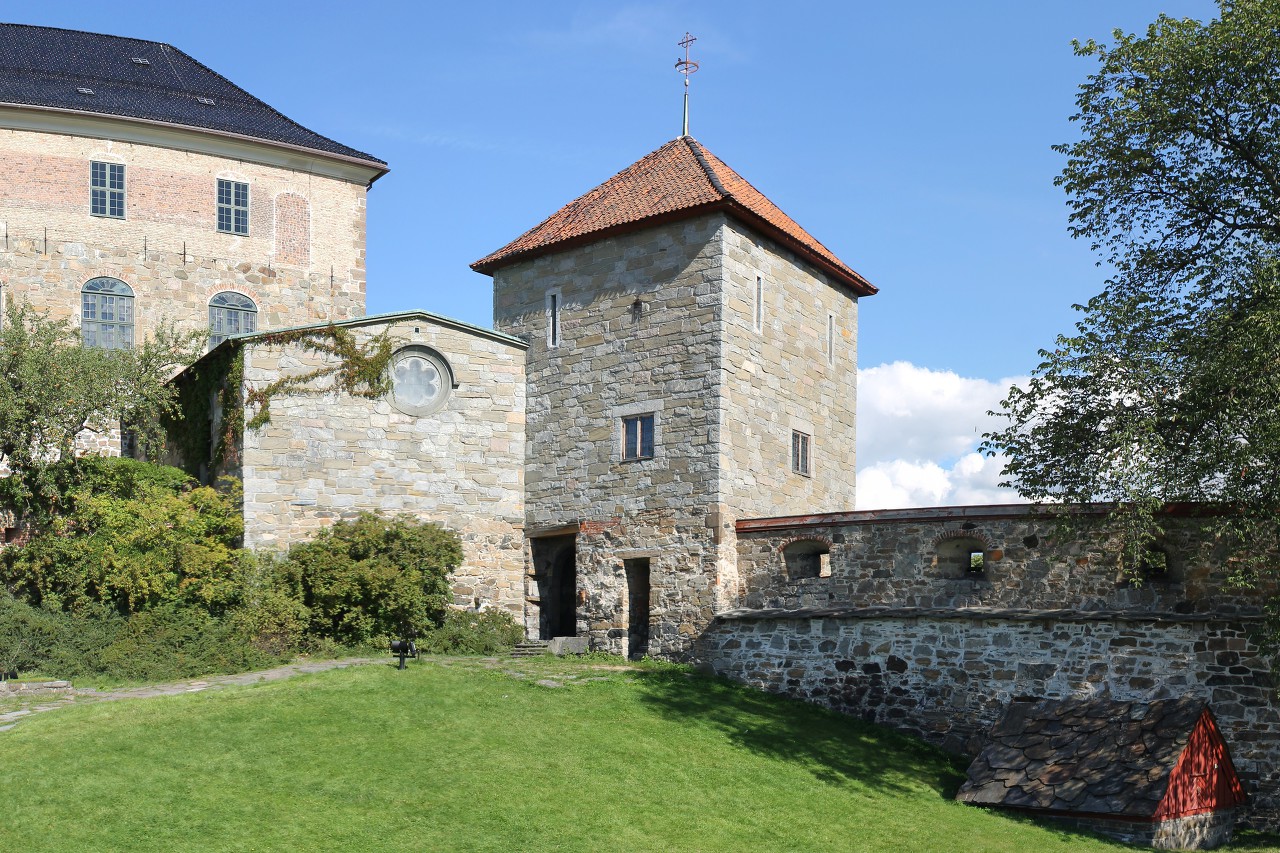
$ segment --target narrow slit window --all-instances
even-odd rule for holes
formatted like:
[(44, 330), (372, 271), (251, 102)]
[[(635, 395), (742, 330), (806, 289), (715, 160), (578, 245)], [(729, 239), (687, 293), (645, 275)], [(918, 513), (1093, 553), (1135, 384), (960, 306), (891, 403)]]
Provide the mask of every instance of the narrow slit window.
[(623, 450), (622, 459), (627, 460), (646, 459), (654, 457), (654, 431), (655, 417), (653, 413), (641, 415), (631, 416), (623, 418)]
[(91, 215), (114, 218), (125, 218), (125, 166), (121, 164), (100, 162), (91, 162)]
[(835, 318), (833, 314), (828, 314), (827, 331), (827, 359), (828, 365), (834, 365), (835, 357)]
[(217, 179), (217, 230), (222, 233), (245, 235), (249, 234), (249, 187), (248, 183)]
[(792, 472), (806, 476), (811, 476), (811, 435), (793, 429), (792, 438)]
[(561, 295), (554, 291), (547, 294), (548, 329), (547, 338), (548, 346), (553, 347), (559, 346), (561, 337), (560, 310)]
[(763, 330), (764, 308), (763, 300), (764, 296), (763, 278), (757, 275), (755, 291), (754, 318), (754, 325), (755, 331), (759, 332)]

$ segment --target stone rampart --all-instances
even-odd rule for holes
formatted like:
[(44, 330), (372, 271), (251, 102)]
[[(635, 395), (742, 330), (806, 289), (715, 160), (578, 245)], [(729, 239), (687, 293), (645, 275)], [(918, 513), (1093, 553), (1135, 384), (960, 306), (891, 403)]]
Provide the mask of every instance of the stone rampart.
[(1280, 823), (1280, 710), (1268, 661), (1250, 637), (1258, 617), (1100, 610), (981, 608), (825, 608), (729, 611), (721, 614), (699, 640), (699, 657), (717, 673), (766, 690), (790, 695), (920, 736), (951, 751), (974, 755), (1007, 702), (1019, 697), (1062, 697), (1093, 694), (1140, 702), (1195, 693), (1209, 701), (1249, 795), (1254, 822)]

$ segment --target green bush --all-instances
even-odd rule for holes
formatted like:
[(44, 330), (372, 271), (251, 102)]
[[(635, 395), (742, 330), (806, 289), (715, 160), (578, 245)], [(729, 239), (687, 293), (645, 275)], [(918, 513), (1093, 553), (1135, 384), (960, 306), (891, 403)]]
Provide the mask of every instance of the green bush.
[(206, 674), (242, 672), (274, 665), (283, 659), (257, 647), (232, 619), (219, 619), (192, 607), (165, 605), (130, 617), (110, 644), (101, 651), (98, 661), (99, 671), (117, 678), (140, 681), (160, 681), (182, 679)]
[(45, 609), (86, 613), (103, 604), (125, 615), (164, 604), (176, 603), (197, 606), (217, 615), (238, 603), (242, 577), (251, 567), (251, 556), (238, 548), (243, 529), (236, 493), (223, 494), (211, 488), (197, 486), (179, 470), (125, 459), (86, 461), (82, 475), (68, 493), (63, 512), (21, 548), (4, 549), (0, 563), (0, 580), (15, 594)]
[(418, 644), (420, 650), (427, 653), (471, 655), (497, 655), (509, 653), (515, 645), (524, 638), (524, 630), (509, 611), (494, 608), (481, 611), (451, 609), (447, 611), (442, 625), (424, 634)]
[(462, 562), (461, 544), (457, 534), (430, 523), (419, 522), (405, 515), (389, 519), (365, 512), (354, 520), (338, 522), (311, 541), (291, 547), (285, 564), (310, 614), (310, 633), (349, 645), (366, 645), (388, 637), (420, 637), (441, 623), (451, 596), (447, 575)]
[(130, 681), (166, 681), (208, 674), (241, 672), (282, 662), (283, 656), (262, 648), (236, 619), (219, 619), (195, 608), (167, 605), (125, 618), (104, 609), (92, 614), (75, 614), (39, 609), (6, 595), (0, 597), (0, 671), (7, 676), (37, 672), (45, 676), (63, 678), (102, 677)]

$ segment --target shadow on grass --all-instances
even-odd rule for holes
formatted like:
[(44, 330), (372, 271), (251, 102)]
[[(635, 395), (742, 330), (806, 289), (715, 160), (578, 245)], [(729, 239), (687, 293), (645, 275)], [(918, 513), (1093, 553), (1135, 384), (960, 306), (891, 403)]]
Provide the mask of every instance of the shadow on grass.
[(645, 702), (662, 714), (687, 724), (714, 728), (743, 749), (805, 767), (820, 781), (834, 785), (856, 785), (902, 793), (932, 789), (939, 797), (952, 798), (964, 778), (965, 763), (921, 741), (863, 721), (795, 700), (768, 694), (724, 679), (697, 676), (675, 668), (645, 671), (636, 675)]
[[(699, 676), (675, 668), (640, 672), (637, 679), (645, 702), (669, 718), (718, 730), (743, 749), (805, 767), (817, 780), (832, 785), (868, 788), (895, 795), (918, 796), (927, 791), (951, 801), (964, 779), (968, 760), (947, 753), (916, 738), (853, 717), (793, 699), (763, 692), (725, 679)], [(1087, 838), (1122, 849), (1132, 849), (1130, 845), (1051, 821), (989, 808), (991, 816), (1040, 829), (1063, 842)]]

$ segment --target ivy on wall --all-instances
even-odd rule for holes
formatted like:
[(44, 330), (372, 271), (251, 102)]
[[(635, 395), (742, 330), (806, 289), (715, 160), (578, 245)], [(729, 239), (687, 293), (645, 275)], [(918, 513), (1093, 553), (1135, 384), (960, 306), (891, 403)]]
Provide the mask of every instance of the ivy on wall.
[[(211, 472), (238, 463), (238, 451), (245, 427), (256, 431), (271, 422), (271, 400), (292, 393), (319, 393), (336, 390), (372, 400), (390, 391), (389, 365), (398, 343), (386, 330), (362, 343), (350, 330), (331, 325), (322, 329), (291, 330), (264, 334), (253, 340), (254, 344), (278, 347), (293, 344), (310, 353), (327, 356), (325, 365), (302, 373), (283, 376), (260, 388), (247, 387), (244, 375), (244, 352), (242, 343), (216, 350), (187, 370), (179, 390), (179, 416), (166, 423), (169, 433), (181, 456), (184, 469), (199, 477), (201, 464), (209, 462)], [(321, 385), (322, 380), (332, 378), (332, 383)]]

